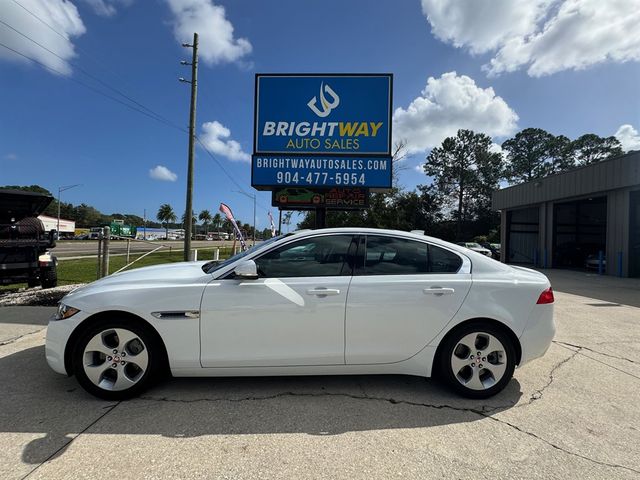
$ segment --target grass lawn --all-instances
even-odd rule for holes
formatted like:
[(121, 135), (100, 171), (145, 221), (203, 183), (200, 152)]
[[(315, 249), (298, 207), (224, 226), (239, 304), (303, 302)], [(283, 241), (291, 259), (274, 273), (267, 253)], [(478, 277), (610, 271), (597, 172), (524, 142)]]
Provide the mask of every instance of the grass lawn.
[[(58, 285), (62, 285), (82, 283), (88, 283), (96, 280), (97, 276), (97, 258), (85, 258), (87, 259), (67, 260), (59, 260), (58, 267)], [(183, 261), (183, 254), (182, 250), (175, 250), (171, 251), (159, 251), (148, 255), (130, 266), (127, 270), (158, 264), (179, 262)], [(126, 256), (111, 256), (109, 264), (109, 272), (114, 273), (126, 264)], [(209, 249), (198, 248), (198, 260), (209, 260), (213, 258), (213, 248)], [(14, 291), (27, 286), (26, 283), (0, 286), (0, 291)], [(229, 257), (231, 253), (231, 248), (220, 248), (220, 259), (224, 259)], [(132, 254), (130, 257), (130, 262), (141, 256)]]

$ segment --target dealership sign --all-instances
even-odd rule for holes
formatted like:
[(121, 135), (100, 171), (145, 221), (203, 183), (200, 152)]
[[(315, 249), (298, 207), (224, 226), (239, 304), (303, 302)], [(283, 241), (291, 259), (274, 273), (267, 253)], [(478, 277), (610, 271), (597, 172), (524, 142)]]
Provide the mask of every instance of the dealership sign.
[(291, 187), (279, 189), (274, 189), (272, 193), (272, 205), (278, 207), (282, 210), (290, 209), (301, 210), (307, 210), (322, 207), (342, 210), (363, 209), (369, 207), (369, 193), (368, 189), (360, 188), (345, 188), (315, 189)]
[(391, 116), (392, 76), (388, 74), (369, 74), (295, 75), (257, 74), (256, 79), (254, 131), (254, 154), (252, 158), (252, 185), (257, 188), (290, 186), (309, 187), (335, 187), (386, 188), (391, 187)]

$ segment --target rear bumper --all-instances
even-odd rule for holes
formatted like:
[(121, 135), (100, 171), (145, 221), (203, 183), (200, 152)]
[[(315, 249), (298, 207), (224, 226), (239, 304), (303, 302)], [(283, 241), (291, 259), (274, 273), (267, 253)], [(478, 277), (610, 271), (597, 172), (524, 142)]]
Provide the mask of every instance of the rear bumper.
[(524, 330), (520, 338), (522, 353), (520, 365), (521, 366), (528, 362), (545, 354), (551, 344), (555, 334), (556, 330), (554, 319), (554, 304), (544, 304), (542, 305), (535, 305), (532, 310)]

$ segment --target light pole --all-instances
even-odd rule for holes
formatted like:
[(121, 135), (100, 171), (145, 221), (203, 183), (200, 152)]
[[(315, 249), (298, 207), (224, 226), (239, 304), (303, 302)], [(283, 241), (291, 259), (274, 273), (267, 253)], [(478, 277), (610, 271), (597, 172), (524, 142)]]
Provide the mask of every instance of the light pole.
[(254, 194), (249, 194), (245, 192), (237, 190), (233, 192), (239, 193), (246, 196), (247, 197), (253, 199), (253, 234), (252, 236), (253, 244), (255, 247), (256, 241), (256, 195)]
[(56, 238), (59, 239), (60, 237), (60, 220), (61, 210), (60, 203), (61, 191), (65, 191), (78, 186), (80, 186), (83, 184), (73, 184), (75, 185), (64, 186), (60, 186), (58, 189), (58, 200), (57, 198), (58, 203), (57, 214), (57, 221)]

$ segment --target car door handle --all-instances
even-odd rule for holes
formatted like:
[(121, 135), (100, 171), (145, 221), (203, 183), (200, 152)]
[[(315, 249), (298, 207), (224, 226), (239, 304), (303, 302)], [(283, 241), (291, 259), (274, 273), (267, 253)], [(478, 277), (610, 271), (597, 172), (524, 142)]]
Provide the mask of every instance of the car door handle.
[(340, 289), (321, 288), (318, 288), (314, 289), (310, 289), (305, 292), (309, 295), (324, 296), (333, 295), (337, 295), (340, 293)]
[(450, 295), (454, 293), (455, 293), (455, 289), (451, 288), (435, 287), (431, 288), (427, 288), (423, 289), (423, 293), (426, 294), (430, 294), (439, 296), (444, 295)]

